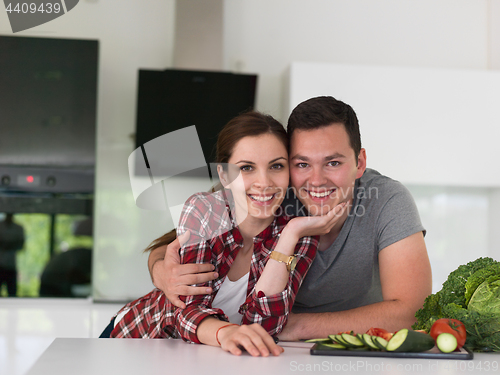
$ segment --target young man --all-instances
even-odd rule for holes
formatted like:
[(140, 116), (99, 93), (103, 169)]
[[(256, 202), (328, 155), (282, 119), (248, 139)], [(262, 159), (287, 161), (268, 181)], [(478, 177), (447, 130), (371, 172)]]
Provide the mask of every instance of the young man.
[[(290, 173), (292, 186), (298, 198), (310, 215), (323, 215), (342, 202), (348, 202), (349, 208), (329, 233), (321, 237), (318, 253), (300, 289), (291, 316), (279, 339), (292, 340), (313, 338), (344, 331), (364, 332), (372, 326), (394, 331), (409, 326), (414, 322), (414, 314), (421, 307), (426, 296), (431, 293), (431, 271), (418, 212), (410, 194), (401, 184), (366, 168), (366, 151), (362, 149), (357, 118), (350, 106), (331, 97), (316, 97), (299, 104), (290, 115), (287, 128), (290, 139)], [(149, 265), (154, 284), (165, 292), (168, 298), (182, 308), (178, 295), (200, 294), (209, 292), (204, 288), (190, 286), (213, 279), (212, 266), (199, 264), (179, 265), (176, 244), (150, 254)], [(301, 212), (297, 199), (286, 202), (288, 210)]]

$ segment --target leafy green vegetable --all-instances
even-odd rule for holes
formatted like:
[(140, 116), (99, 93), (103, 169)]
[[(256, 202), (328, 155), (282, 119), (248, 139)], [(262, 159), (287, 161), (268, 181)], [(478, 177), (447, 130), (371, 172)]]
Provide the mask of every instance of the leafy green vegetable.
[(427, 297), (422, 308), (416, 314), (417, 321), (411, 328), (429, 330), (436, 319), (443, 318), (459, 319), (465, 325), (467, 332), (466, 346), (470, 349), (476, 351), (485, 351), (489, 350), (500, 351), (500, 263), (490, 258), (479, 258), (474, 261), (460, 266), (450, 274), (440, 291)]
[(495, 263), (488, 266), (475, 272), (467, 281), (465, 286), (466, 290), (465, 295), (465, 302), (466, 306), (468, 305), (473, 293), (475, 292), (478, 286), (491, 276), (500, 275), (500, 263)]
[(500, 274), (491, 276), (478, 286), (471, 298), (468, 307), (469, 310), (476, 311), (482, 313), (495, 313), (500, 314)]
[(467, 335), (466, 346), (470, 349), (476, 351), (490, 351), (488, 350), (500, 351), (500, 313), (484, 313), (464, 308), (455, 304), (450, 304), (443, 309), (443, 314), (450, 318), (459, 320), (464, 323), (467, 331)]
[(440, 302), (441, 307), (442, 307), (450, 303), (455, 303), (464, 307), (466, 307), (465, 294), (466, 288), (466, 284), (470, 277), (477, 271), (490, 266), (490, 265), (500, 263), (490, 258), (478, 258), (476, 260), (460, 266), (448, 276), (448, 279), (443, 284)]
[(433, 323), (438, 319), (443, 317), (442, 315), (441, 308), (439, 303), (441, 291), (435, 294), (431, 294), (426, 298), (424, 303), (424, 307), (416, 312), (415, 317), (417, 318), (417, 322), (412, 328), (415, 330), (424, 330), (429, 332), (431, 328)]

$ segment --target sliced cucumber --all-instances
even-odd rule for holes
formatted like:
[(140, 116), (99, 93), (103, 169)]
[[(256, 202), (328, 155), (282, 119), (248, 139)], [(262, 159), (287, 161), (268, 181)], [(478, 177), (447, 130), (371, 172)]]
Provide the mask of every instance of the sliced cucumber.
[(346, 347), (351, 347), (351, 345), (346, 342), (342, 339), (341, 335), (329, 335), (330, 339), (335, 343), (337, 343), (345, 346)]
[(372, 340), (373, 342), (378, 348), (382, 350), (386, 350), (387, 344), (388, 344), (387, 340), (384, 339), (380, 337), (376, 336), (372, 336)]
[(455, 336), (449, 333), (442, 333), (440, 334), (439, 334), (436, 340), (436, 345), (440, 351), (444, 353), (448, 353), (452, 352), (457, 349), (458, 344), (457, 340)]
[(322, 348), (326, 348), (338, 350), (345, 350), (346, 348), (345, 346), (341, 344), (331, 343), (318, 343), (318, 345)]
[(354, 335), (366, 346), (368, 345), (364, 342), (363, 335), (363, 334), (358, 334)]
[(386, 351), (407, 352), (421, 352), (432, 349), (434, 346), (434, 341), (431, 336), (427, 334), (406, 329), (401, 329), (390, 339), (386, 347)]
[(331, 339), (329, 338), (318, 338), (316, 339), (311, 339), (304, 341), (307, 343), (331, 343)]
[(343, 342), (339, 341), (337, 336), (340, 336), (338, 335), (329, 335), (329, 339), (334, 343), (344, 344)]
[(362, 341), (355, 336), (354, 336), (350, 334), (343, 333), (342, 335), (341, 333), (341, 338), (347, 343), (356, 348), (359, 347), (364, 347), (365, 345)]
[(370, 335), (365, 333), (365, 334), (362, 335), (362, 338), (366, 345), (372, 349), (379, 350), (380, 348), (374, 343), (372, 339), (373, 337)]
[(366, 348), (367, 345), (364, 341), (362, 337), (362, 334), (356, 334), (355, 337), (363, 343)]

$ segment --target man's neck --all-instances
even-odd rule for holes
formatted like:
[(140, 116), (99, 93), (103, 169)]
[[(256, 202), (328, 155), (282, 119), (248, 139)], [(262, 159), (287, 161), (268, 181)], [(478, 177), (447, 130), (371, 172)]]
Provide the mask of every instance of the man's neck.
[(320, 237), (320, 241), (318, 249), (319, 251), (323, 251), (329, 248), (335, 241), (340, 233), (352, 207), (352, 200), (349, 205), (340, 219), (334, 226), (330, 231), (330, 232)]

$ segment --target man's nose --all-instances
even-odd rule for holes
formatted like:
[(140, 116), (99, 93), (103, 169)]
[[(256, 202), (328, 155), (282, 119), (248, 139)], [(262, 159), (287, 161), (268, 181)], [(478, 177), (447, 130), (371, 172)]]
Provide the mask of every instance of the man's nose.
[(320, 186), (326, 184), (326, 177), (322, 169), (321, 168), (313, 167), (312, 170), (311, 175), (308, 182), (312, 185), (315, 186)]

